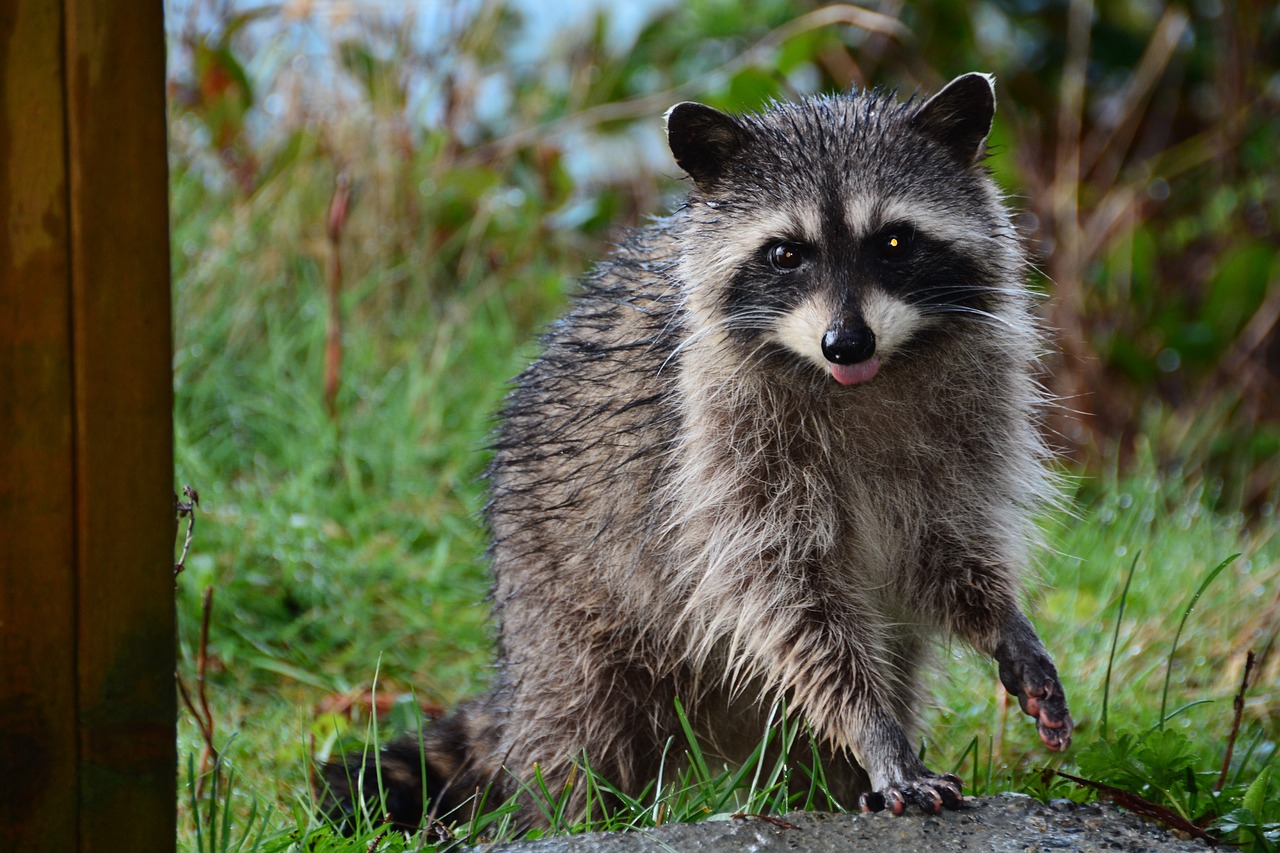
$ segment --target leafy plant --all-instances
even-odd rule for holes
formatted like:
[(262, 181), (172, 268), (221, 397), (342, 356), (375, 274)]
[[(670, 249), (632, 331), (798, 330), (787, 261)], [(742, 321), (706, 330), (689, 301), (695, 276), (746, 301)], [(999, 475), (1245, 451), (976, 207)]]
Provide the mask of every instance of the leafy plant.
[(1270, 852), (1280, 849), (1280, 808), (1277, 804), (1278, 797), (1270, 795), (1272, 766), (1266, 766), (1245, 791), (1239, 807), (1232, 810), (1217, 820), (1214, 825), (1225, 834), (1236, 834), (1240, 838), (1242, 847), (1249, 850)]
[[(1233, 555), (1211, 569), (1187, 604), (1170, 648), (1159, 714), (1155, 723), (1143, 730), (1122, 727), (1109, 736), (1104, 726), (1098, 738), (1078, 751), (1075, 760), (1083, 777), (1061, 774), (1099, 793), (1104, 793), (1122, 805), (1211, 840), (1204, 828), (1211, 825), (1223, 838), (1251, 851), (1272, 851), (1278, 837), (1276, 819), (1280, 817), (1280, 801), (1266, 801), (1275, 749), (1274, 743), (1255, 771), (1256, 775), (1248, 787), (1240, 783), (1254, 754), (1252, 748), (1237, 767), (1232, 785), (1226, 783), (1235, 737), (1241, 721), (1240, 714), (1254, 659), (1251, 652), (1236, 701), (1236, 712), (1220, 772), (1216, 771), (1187, 734), (1166, 726), (1169, 721), (1205, 701), (1190, 703), (1166, 714), (1169, 684), (1179, 639), (1197, 603), (1213, 581), (1240, 555)], [(1132, 577), (1132, 566), (1119, 605), (1121, 615)], [(1111, 657), (1113, 661), (1118, 633), (1113, 636)], [(1110, 687), (1111, 670), (1109, 663), (1106, 687)]]

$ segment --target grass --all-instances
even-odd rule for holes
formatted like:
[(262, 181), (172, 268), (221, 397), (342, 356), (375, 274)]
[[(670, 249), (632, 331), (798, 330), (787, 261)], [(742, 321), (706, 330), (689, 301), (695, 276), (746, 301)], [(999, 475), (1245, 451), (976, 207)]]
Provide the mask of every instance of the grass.
[[(318, 157), (311, 178), (277, 182), (250, 196), (221, 193), (179, 164), (174, 171), (177, 473), (202, 495), (195, 541), (178, 586), (182, 674), (194, 685), (203, 591), (215, 589), (204, 668), (218, 764), (199, 766), (203, 737), (190, 715), (180, 719), (182, 848), (195, 851), (415, 849), (430, 842), (371, 829), (353, 843), (331, 837), (315, 823), (308, 788), (309, 760), (413, 725), (420, 707), (442, 709), (485, 688), (490, 647), (479, 511), (485, 437), (507, 381), (531, 355), (536, 328), (557, 315), (565, 288), (605, 246), (599, 229), (582, 237), (529, 226), (536, 209), (496, 214), (439, 237), (438, 253), (397, 253), (378, 241), (378, 199), (357, 204), (346, 245), (344, 357), (334, 419), (324, 403), (326, 288), (322, 216), (333, 175)], [(1280, 602), (1280, 544), (1271, 503), (1246, 520), (1228, 488), (1189, 465), (1170, 469), (1158, 447), (1174, 427), (1156, 422), (1124, 470), (1076, 480), (1072, 514), (1049, 518), (1033, 618), (1063, 674), (1078, 727), (1075, 748), (1062, 760), (1040, 749), (1032, 724), (1001, 698), (992, 664), (960, 649), (944, 649), (922, 733), (926, 761), (965, 776), (968, 793), (1026, 789), (1045, 796), (1090, 795), (1039, 769), (1092, 755), (1090, 769), (1191, 812), (1199, 806), (1234, 815), (1237, 838), (1269, 850), (1267, 823), (1280, 820), (1272, 780), (1280, 703), (1274, 652), (1248, 694), (1226, 801), (1216, 802), (1195, 779), (1216, 775), (1232, 730), (1232, 706), (1246, 653), (1274, 645)], [(778, 767), (761, 764), (743, 771), (710, 766), (695, 755), (687, 769), (619, 812), (559, 831), (609, 828), (785, 808)], [(510, 809), (495, 805), (458, 831), (469, 838), (499, 837), (510, 828)], [(486, 261), (486, 245), (500, 237), (505, 257)], [(1185, 766), (1193, 770), (1170, 783), (1159, 770)], [(588, 784), (608, 786), (589, 772), (589, 755), (581, 770)], [(1182, 440), (1195, 459), (1195, 435)]]

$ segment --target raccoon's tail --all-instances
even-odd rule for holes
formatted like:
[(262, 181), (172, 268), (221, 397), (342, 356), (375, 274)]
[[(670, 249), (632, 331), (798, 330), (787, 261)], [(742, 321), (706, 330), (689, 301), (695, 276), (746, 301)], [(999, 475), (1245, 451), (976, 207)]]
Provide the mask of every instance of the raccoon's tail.
[(432, 722), (421, 731), (402, 735), (375, 750), (356, 751), (329, 761), (322, 769), (321, 790), (318, 794), (320, 814), (345, 835), (353, 835), (359, 827), (373, 827), (388, 824), (407, 832), (416, 832), (435, 819), (448, 815), (474, 795), (477, 787), (467, 715), (461, 707), (458, 713)]

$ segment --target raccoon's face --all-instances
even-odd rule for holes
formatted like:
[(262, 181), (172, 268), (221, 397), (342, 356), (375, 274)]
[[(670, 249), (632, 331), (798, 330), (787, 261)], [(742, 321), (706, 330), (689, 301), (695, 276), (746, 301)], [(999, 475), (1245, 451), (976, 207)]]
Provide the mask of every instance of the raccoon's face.
[(760, 116), (732, 117), (698, 104), (680, 104), (668, 113), (668, 137), (677, 160), (696, 182), (689, 213), (697, 235), (686, 247), (684, 276), (697, 284), (688, 301), (702, 324), (715, 327), (750, 353), (777, 357), (824, 371), (839, 385), (858, 385), (875, 379), (884, 364), (907, 354), (937, 329), (974, 328), (976, 321), (999, 322), (1019, 287), (1020, 256), (1006, 214), (981, 162), (995, 106), (991, 78), (973, 73), (959, 78), (922, 106), (898, 105), (872, 95), (781, 106)]

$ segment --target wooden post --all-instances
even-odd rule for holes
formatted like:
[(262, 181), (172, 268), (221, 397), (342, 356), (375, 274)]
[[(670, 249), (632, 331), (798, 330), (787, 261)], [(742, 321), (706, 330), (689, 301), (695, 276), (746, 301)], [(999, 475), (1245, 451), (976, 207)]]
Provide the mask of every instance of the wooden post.
[(172, 400), (163, 19), (161, 0), (126, 4), (100, 0), (6, 0), (0, 7), (0, 394), (0, 850), (174, 850), (176, 774), (174, 667)]

